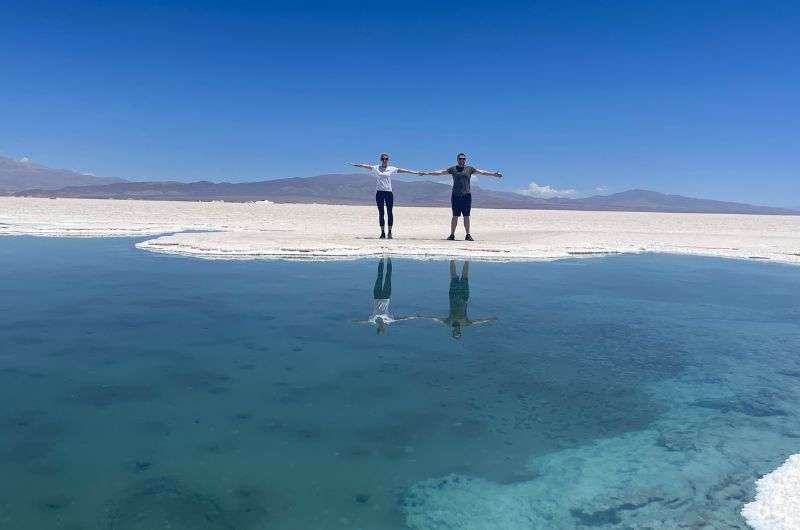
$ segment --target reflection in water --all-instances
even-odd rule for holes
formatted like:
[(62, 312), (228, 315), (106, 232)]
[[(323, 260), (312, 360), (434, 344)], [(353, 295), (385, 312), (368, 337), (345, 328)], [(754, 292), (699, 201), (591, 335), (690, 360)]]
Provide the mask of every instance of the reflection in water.
[[(513, 321), (468, 331), (466, 341), (451, 341), (431, 321), (395, 331), (390, 341), (362, 336), (341, 320), (355, 317), (371, 299), (347, 296), (360, 281), (365, 291), (377, 284), (375, 300), (389, 301), (388, 260), (377, 263), (214, 262), (141, 257), (128, 240), (52, 240), (0, 238), (0, 315), (0, 475), (0, 528), (18, 530), (62, 529), (147, 530), (169, 526), (174, 530), (338, 529), (409, 530), (524, 528), (528, 529), (747, 528), (738, 511), (754, 494), (754, 478), (774, 469), (797, 450), (800, 425), (799, 305), (800, 278), (794, 268), (695, 258), (645, 255), (547, 263), (478, 264), (472, 271), (473, 301)], [(396, 260), (395, 299), (410, 314), (440, 315), (450, 329), (469, 324), (468, 268), (453, 264), (445, 285), (448, 263)], [(309, 331), (309, 299), (322, 316)], [(449, 311), (441, 306), (444, 288), (451, 285)], [(391, 314), (388, 303), (374, 314)]]
[(412, 316), (402, 317), (394, 317), (391, 313), (389, 308), (391, 296), (392, 264), (391, 258), (386, 258), (379, 260), (376, 279), (373, 289), (373, 295), (374, 301), (372, 314), (368, 320), (356, 320), (356, 322), (374, 324), (378, 334), (384, 334), (386, 331), (386, 326), (395, 322), (417, 318)]
[(460, 339), (462, 334), (462, 327), (467, 326), (497, 321), (496, 317), (490, 317), (479, 319), (470, 319), (467, 314), (468, 303), (469, 299), (469, 260), (463, 263), (460, 276), (458, 274), (455, 260), (450, 260), (450, 269), (449, 306), (449, 314), (446, 318), (432, 317), (433, 320), (440, 322), (452, 328), (452, 335), (454, 339)]

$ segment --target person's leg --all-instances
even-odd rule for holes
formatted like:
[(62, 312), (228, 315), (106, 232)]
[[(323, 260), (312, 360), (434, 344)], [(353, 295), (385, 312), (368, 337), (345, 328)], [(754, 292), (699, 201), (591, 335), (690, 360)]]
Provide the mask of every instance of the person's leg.
[(456, 228), (457, 228), (458, 218), (460, 214), (460, 209), (458, 201), (458, 197), (454, 194), (451, 194), (451, 208), (452, 212), (451, 227), (451, 232), (448, 239), (453, 241)]
[(373, 291), (374, 299), (380, 299), (382, 298), (381, 294), (383, 282), (384, 266), (383, 259), (380, 259), (378, 266), (378, 271)]
[(471, 194), (468, 194), (463, 197), (462, 214), (463, 212), (464, 225), (466, 233), (466, 239), (471, 241), (470, 222), (471, 205), (472, 199)]
[[(392, 237), (393, 215), (393, 193), (388, 191), (385, 195), (385, 199), (387, 212), (388, 230), (388, 234), (390, 239)], [(390, 262), (387, 267), (391, 267)]]
[(381, 235), (384, 236), (385, 217), (384, 204), (384, 197), (383, 193), (379, 190), (380, 191), (376, 191), (376, 203), (378, 208), (379, 214), (379, 224), (381, 228)]
[(386, 276), (384, 281), (383, 290), (383, 294), (384, 294), (383, 298), (387, 299), (391, 297), (391, 288), (392, 270), (392, 266), (391, 259), (387, 257), (386, 264)]

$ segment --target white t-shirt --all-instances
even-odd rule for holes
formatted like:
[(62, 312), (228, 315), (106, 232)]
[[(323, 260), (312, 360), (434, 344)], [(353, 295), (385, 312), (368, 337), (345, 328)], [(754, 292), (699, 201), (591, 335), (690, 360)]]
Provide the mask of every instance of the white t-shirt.
[(391, 176), (397, 173), (398, 168), (393, 166), (388, 166), (383, 170), (380, 165), (372, 165), (372, 173), (376, 176), (377, 182), (376, 189), (379, 191), (392, 191)]
[(373, 313), (369, 320), (370, 323), (374, 324), (379, 316), (383, 321), (384, 323), (389, 324), (395, 321), (394, 317), (389, 313), (389, 307), (390, 299), (375, 299), (374, 304)]

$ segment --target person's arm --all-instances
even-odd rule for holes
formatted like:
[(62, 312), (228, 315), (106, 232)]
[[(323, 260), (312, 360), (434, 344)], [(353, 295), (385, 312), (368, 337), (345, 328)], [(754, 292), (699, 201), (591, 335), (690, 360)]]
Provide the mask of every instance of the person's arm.
[(351, 165), (357, 167), (371, 170), (375, 167), (374, 166), (367, 164), (355, 163), (351, 163)]
[(473, 320), (469, 320), (469, 324), (474, 325), (486, 323), (494, 322), (498, 319), (495, 317), (488, 317), (490, 318), (477, 319)]
[(414, 174), (420, 176), (426, 175), (425, 174), (425, 173), (420, 171), (412, 170), (398, 167), (397, 169), (397, 173), (403, 173)]
[(427, 319), (431, 317), (429, 317), (415, 315), (411, 316), (395, 317), (395, 321), (403, 321), (419, 319)]
[(444, 170), (428, 171), (424, 171), (423, 174), (427, 175), (438, 176), (450, 174), (448, 169), (442, 169)]
[(476, 168), (475, 169), (475, 173), (479, 175), (490, 176), (498, 178), (502, 178), (502, 174), (498, 171), (489, 171)]
[(420, 315), (415, 315), (399, 318), (394, 319), (397, 320), (411, 320), (415, 319), (422, 320), (429, 320), (433, 322), (437, 322), (445, 324), (448, 320), (445, 318), (432, 316)]

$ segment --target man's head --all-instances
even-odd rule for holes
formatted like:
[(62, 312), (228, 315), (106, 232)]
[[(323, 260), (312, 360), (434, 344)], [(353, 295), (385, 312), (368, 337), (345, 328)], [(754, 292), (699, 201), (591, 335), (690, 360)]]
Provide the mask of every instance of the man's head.
[(461, 338), (462, 334), (462, 328), (460, 323), (456, 322), (454, 322), (452, 326), (452, 337), (457, 340)]
[(387, 153), (381, 153), (380, 156), (380, 161), (382, 165), (387, 165), (389, 161), (389, 154)]
[(382, 317), (377, 317), (376, 319), (377, 329), (376, 327), (377, 334), (381, 335), (385, 334), (386, 330), (386, 325)]
[(463, 153), (459, 153), (457, 156), (457, 165), (460, 166), (464, 166), (466, 163), (466, 155)]

